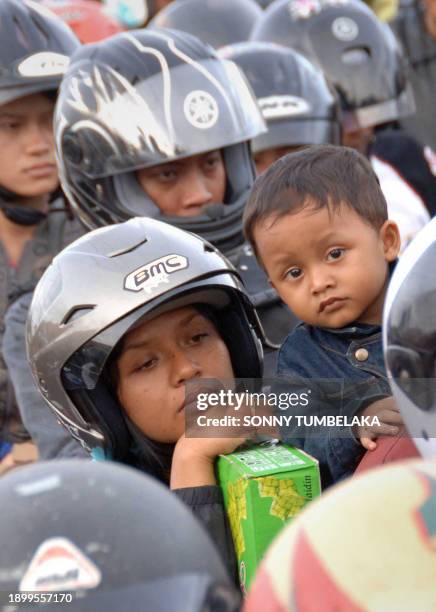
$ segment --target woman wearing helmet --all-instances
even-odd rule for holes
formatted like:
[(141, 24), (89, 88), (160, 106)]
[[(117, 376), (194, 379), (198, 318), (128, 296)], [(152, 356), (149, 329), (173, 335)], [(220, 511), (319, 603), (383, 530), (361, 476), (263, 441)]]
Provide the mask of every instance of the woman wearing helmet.
[[(79, 235), (83, 231), (65, 210), (65, 206), (61, 198), (53, 199), (59, 184), (55, 158), (52, 121), (56, 92), (69, 61), (69, 57), (79, 44), (72, 32), (58, 19), (35, 4), (16, 0), (1, 0), (0, 5), (0, 251), (0, 300), (0, 333), (3, 337), (5, 311), (16, 295), (32, 288), (55, 253)], [(2, 355), (0, 359), (0, 439), (18, 441), (29, 438), (21, 423), (8, 373)]]
[(35, 291), (29, 314), (28, 329), (28, 353), (35, 381), (57, 417), (73, 436), (96, 458), (105, 457), (133, 465), (151, 474), (178, 491), (178, 495), (190, 506), (212, 532), (228, 565), (232, 566), (233, 549), (228, 539), (220, 492), (215, 480), (213, 461), (218, 454), (231, 452), (242, 442), (241, 438), (189, 438), (184, 436), (185, 411), (190, 399), (185, 394), (185, 386), (199, 379), (217, 379), (223, 383), (239, 378), (258, 379), (262, 373), (261, 331), (257, 317), (235, 270), (215, 248), (200, 238), (155, 220), (138, 217), (128, 222), (91, 232), (64, 250), (45, 273)]

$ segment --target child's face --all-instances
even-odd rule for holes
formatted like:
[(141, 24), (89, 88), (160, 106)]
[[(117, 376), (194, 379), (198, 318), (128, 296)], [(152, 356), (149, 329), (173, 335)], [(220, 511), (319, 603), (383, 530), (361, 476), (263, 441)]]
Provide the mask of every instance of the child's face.
[(140, 325), (125, 336), (123, 349), (118, 362), (119, 379), (118, 398), (126, 413), (145, 435), (154, 441), (172, 443), (176, 442), (184, 432), (185, 426), (184, 404), (185, 400), (185, 383), (196, 378), (212, 378), (220, 380), (228, 380), (234, 378), (231, 362), (227, 347), (210, 320), (201, 314), (193, 307), (187, 306), (161, 315)]
[(254, 235), (258, 251), (270, 280), (282, 299), (302, 321), (319, 327), (339, 328), (356, 321), (378, 325), (381, 321), (384, 297), (388, 276), (388, 262), (394, 260), (398, 253), (400, 241), (397, 225), (387, 220), (379, 231), (363, 221), (359, 215), (348, 206), (343, 205), (329, 216), (327, 208), (316, 211), (308, 205), (295, 214), (288, 214), (276, 220), (270, 217), (254, 228)]
[(54, 103), (42, 94), (33, 94), (11, 102), (0, 107), (0, 185), (8, 190), (16, 193), (24, 198), (39, 197), (53, 192), (58, 187), (58, 174), (55, 160), (53, 131), (52, 127)]
[(137, 171), (137, 177), (140, 185), (164, 215), (186, 217), (201, 215), (204, 205), (224, 201), (226, 186), (226, 174), (221, 152), (217, 150), (149, 168), (144, 168)]

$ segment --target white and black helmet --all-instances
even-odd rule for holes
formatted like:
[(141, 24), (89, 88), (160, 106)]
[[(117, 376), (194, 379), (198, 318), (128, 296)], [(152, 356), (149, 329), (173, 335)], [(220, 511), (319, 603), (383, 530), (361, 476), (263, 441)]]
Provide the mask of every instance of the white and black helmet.
[(251, 36), (252, 40), (273, 42), (287, 46), (301, 53), (321, 68), (328, 80), (337, 89), (342, 110), (342, 125), (347, 132), (393, 121), (413, 113), (415, 109), (412, 90), (408, 79), (406, 62), (399, 45), (388, 25), (380, 21), (373, 12), (362, 2), (354, 0), (315, 0), (311, 3), (304, 0), (276, 0), (265, 12), (254, 28)]
[[(135, 216), (147, 216), (157, 218), (199, 234), (227, 252), (229, 247), (242, 243), (242, 210), (254, 178), (254, 172), (248, 142), (264, 130), (265, 126), (254, 97), (241, 71), (234, 63), (219, 59), (212, 48), (186, 33), (167, 30), (155, 31), (143, 30), (120, 34), (94, 45), (86, 45), (75, 54), (62, 85), (55, 115), (56, 144), (62, 185), (81, 220), (90, 229), (126, 220)], [(200, 216), (190, 218), (164, 216), (140, 186), (136, 178), (135, 170), (197, 155), (215, 149), (221, 149), (228, 178), (224, 203), (210, 204)]]
[(0, 525), (1, 550), (0, 555), (0, 590), (12, 596), (4, 596), (0, 610), (17, 610), (26, 595), (25, 610), (59, 612), (67, 608), (72, 612), (149, 611), (156, 612), (237, 612), (240, 608), (240, 599), (210, 538), (186, 506), (171, 492), (154, 479), (134, 469), (111, 462), (70, 460), (39, 462), (24, 467), (2, 477), (0, 481), (0, 501), (3, 516)]
[(130, 448), (131, 440), (118, 404), (109, 390), (103, 372), (107, 359), (123, 335), (142, 318), (166, 310), (190, 304), (207, 304), (214, 310), (217, 328), (228, 348), (236, 378), (258, 379), (262, 374), (262, 332), (258, 318), (236, 271), (223, 255), (203, 239), (161, 222), (146, 218), (135, 218), (125, 223), (93, 231), (73, 243), (58, 255), (42, 277), (35, 291), (29, 314), (27, 336), (28, 354), (34, 377), (40, 390), (58, 418), (87, 449), (98, 454), (99, 450), (115, 459), (124, 457)]
[(268, 131), (252, 140), (252, 149), (255, 154), (271, 148), (317, 144), (340, 144), (340, 130), (339, 107), (335, 94), (327, 83), (323, 74), (301, 54), (281, 45), (250, 41), (223, 47), (219, 52), (221, 57), (234, 61), (244, 72), (254, 92), (267, 125)]
[(385, 360), (392, 390), (409, 433), (413, 437), (420, 452), (425, 458), (436, 457), (436, 279), (435, 272), (436, 250), (436, 218), (418, 234), (403, 254), (392, 277), (386, 299), (383, 324)]
[(69, 59), (80, 43), (70, 28), (60, 19), (36, 3), (25, 0), (0, 0), (0, 105), (28, 95), (57, 89), (68, 66)]
[[(0, 0), (0, 107), (31, 94), (46, 93), (54, 98), (63, 76), (69, 64), (70, 57), (80, 44), (73, 32), (62, 20), (46, 9), (35, 3), (25, 0)], [(0, 184), (0, 207), (8, 218), (16, 224), (25, 225), (34, 225), (44, 219), (45, 214), (20, 204), (20, 196)]]

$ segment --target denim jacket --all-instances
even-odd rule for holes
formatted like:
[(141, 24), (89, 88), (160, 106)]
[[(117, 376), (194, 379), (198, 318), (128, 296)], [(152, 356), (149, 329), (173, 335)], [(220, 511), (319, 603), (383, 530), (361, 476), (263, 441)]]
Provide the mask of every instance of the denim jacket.
[[(336, 329), (319, 328), (302, 323), (286, 339), (279, 352), (277, 372), (280, 378), (289, 377), (300, 379), (334, 379), (342, 382), (340, 402), (338, 401), (338, 414), (353, 416), (373, 402), (391, 395), (383, 358), (381, 326), (377, 325), (354, 323), (347, 327)], [(281, 430), (281, 436), (284, 441), (304, 449), (304, 450), (319, 460), (323, 485), (327, 486), (353, 473), (358, 462), (365, 452), (359, 441), (355, 439), (350, 427), (343, 428), (329, 428), (325, 436), (301, 438), (290, 437), (288, 432)]]

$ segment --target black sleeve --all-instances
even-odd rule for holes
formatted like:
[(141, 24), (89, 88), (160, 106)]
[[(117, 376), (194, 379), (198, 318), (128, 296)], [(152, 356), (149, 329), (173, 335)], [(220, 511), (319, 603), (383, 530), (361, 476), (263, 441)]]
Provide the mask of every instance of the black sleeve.
[(232, 536), (230, 527), (224, 507), (224, 503), (222, 493), (220, 487), (216, 485), (205, 485), (205, 486), (176, 489), (173, 491), (182, 502), (189, 507), (198, 520), (202, 523), (215, 545), (225, 566), (234, 582), (239, 586), (236, 558)]

